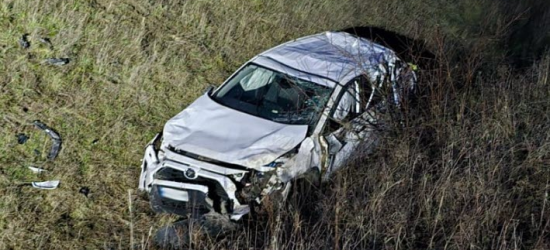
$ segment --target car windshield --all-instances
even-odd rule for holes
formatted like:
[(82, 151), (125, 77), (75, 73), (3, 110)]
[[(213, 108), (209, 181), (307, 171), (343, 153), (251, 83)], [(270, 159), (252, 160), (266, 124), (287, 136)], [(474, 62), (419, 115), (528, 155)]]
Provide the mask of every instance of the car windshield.
[(288, 124), (296, 124), (314, 126), (320, 115), (333, 89), (300, 79), (253, 64), (249, 64), (241, 69), (232, 79), (213, 95), (213, 99), (225, 106), (276, 122)]

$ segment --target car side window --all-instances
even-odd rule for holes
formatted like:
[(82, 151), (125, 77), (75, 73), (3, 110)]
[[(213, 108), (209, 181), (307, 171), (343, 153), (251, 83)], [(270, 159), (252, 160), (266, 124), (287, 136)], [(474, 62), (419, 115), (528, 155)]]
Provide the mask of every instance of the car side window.
[(361, 102), (359, 92), (360, 94), (360, 87), (358, 81), (350, 81), (344, 88), (336, 101), (331, 114), (329, 118), (328, 123), (325, 129), (325, 133), (330, 133), (340, 129), (343, 125), (347, 123), (359, 115), (361, 110), (360, 107)]
[(374, 86), (365, 75), (363, 75), (356, 77), (353, 81), (357, 82), (357, 83), (359, 87), (359, 101), (360, 113), (364, 112), (367, 108), (368, 109), (374, 98), (372, 95)]

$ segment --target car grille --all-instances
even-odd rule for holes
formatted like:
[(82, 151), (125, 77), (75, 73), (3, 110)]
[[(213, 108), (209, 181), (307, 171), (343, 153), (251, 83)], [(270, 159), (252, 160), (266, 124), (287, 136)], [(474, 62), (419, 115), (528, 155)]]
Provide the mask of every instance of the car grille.
[(227, 194), (224, 189), (218, 181), (211, 179), (206, 178), (199, 176), (195, 179), (189, 179), (185, 177), (184, 172), (173, 168), (168, 167), (164, 167), (157, 172), (154, 176), (155, 179), (171, 181), (190, 184), (196, 184), (200, 185), (207, 186), (209, 191), (207, 195), (213, 202), (213, 209), (220, 213), (222, 204), (225, 204), (226, 211), (230, 211), (231, 207), (229, 203), (229, 199)]

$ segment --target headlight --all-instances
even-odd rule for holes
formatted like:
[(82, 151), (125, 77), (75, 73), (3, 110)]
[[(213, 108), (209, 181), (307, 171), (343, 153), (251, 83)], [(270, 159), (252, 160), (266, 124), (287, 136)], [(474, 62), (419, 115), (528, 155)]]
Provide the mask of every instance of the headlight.
[(246, 175), (242, 182), (243, 186), (239, 193), (240, 198), (246, 203), (248, 203), (255, 200), (261, 196), (262, 192), (268, 183), (269, 180), (273, 174), (273, 172), (252, 171)]

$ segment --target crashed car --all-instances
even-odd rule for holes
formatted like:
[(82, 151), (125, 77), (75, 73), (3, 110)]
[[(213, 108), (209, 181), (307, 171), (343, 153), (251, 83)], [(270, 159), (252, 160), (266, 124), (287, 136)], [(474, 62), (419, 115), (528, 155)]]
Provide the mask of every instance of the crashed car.
[(244, 64), (218, 88), (209, 90), (165, 124), (163, 131), (155, 136), (146, 147), (138, 189), (148, 192), (153, 210), (187, 216), (216, 213), (235, 222), (250, 212), (252, 207), (261, 205), (266, 198), (278, 192), (283, 199), (287, 196), (293, 181), (311, 172), (319, 179), (328, 179), (332, 173), (341, 167), (359, 150), (369, 151), (376, 145), (380, 116), (391, 107), (398, 108), (415, 88), (417, 79), (411, 66), (397, 57), (394, 51), (381, 45), (345, 32), (325, 32), (290, 41), (263, 52)]

